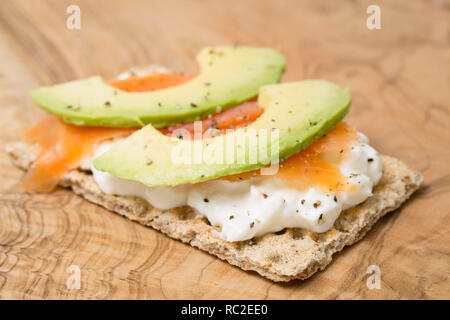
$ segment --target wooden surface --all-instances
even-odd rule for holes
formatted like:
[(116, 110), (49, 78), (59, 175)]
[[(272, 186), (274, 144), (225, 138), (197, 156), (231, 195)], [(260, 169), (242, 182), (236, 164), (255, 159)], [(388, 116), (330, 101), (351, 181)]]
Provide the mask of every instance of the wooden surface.
[[(254, 298), (287, 299), (322, 298), (450, 298), (449, 270), (450, 266), (450, 2), (445, 1), (227, 1), (227, 6), (221, 1), (19, 1), (2, 0), (0, 7), (0, 262), (0, 298), (78, 298), (82, 299), (133, 298), (163, 299), (168, 298)], [(37, 121), (45, 113), (33, 105), (26, 93), (29, 89), (97, 74), (109, 78), (132, 66), (141, 66), (156, 62), (180, 71), (193, 72), (197, 69), (193, 56), (202, 46), (233, 43), (277, 47), (287, 57), (288, 69), (283, 80), (326, 78), (350, 89), (354, 104), (346, 121), (370, 137), (373, 144), (380, 152), (403, 159), (408, 165), (424, 174), (426, 185), (401, 209), (381, 220), (360, 243), (344, 250), (326, 270), (305, 281), (275, 284), (253, 273), (248, 273), (189, 246), (173, 240), (87, 202), (65, 190), (39, 195), (25, 194), (19, 184), (23, 173), (11, 165), (3, 150), (7, 141), (18, 140), (24, 125)], [(369, 31), (366, 27), (366, 7), (373, 3), (380, 5), (382, 29)], [(68, 30), (66, 8), (72, 2), (81, 6), (81, 30)], [(381, 289), (369, 290), (366, 285), (368, 266), (375, 264), (381, 268)], [(81, 271), (81, 289), (66, 288), (67, 267), (78, 264)]]

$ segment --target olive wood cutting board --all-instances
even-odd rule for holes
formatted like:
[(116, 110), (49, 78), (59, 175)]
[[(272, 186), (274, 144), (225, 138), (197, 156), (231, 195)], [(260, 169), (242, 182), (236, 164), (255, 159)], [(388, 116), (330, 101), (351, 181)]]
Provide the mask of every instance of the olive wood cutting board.
[[(121, 299), (233, 299), (398, 298), (450, 298), (450, 89), (450, 6), (448, 1), (228, 1), (52, 1), (4, 0), (0, 8), (0, 299), (53, 299)], [(34, 106), (27, 93), (30, 89), (98, 74), (108, 79), (131, 67), (157, 63), (178, 71), (196, 73), (195, 53), (203, 46), (234, 43), (278, 48), (286, 56), (288, 67), (282, 81), (323, 78), (349, 88), (353, 99), (352, 109), (346, 119), (347, 123), (366, 134), (374, 147), (382, 153), (396, 157), (425, 176), (425, 184), (404, 206), (380, 220), (363, 240), (339, 253), (328, 268), (305, 281), (274, 283), (252, 272), (245, 272), (201, 251), (98, 207), (63, 189), (47, 194), (26, 194), (20, 183), (23, 172), (13, 167), (4, 150), (6, 143), (20, 139), (23, 128), (45, 116), (45, 112)], [(381, 29), (368, 30), (366, 22), (370, 15), (365, 10), (373, 2), (380, 6)], [(80, 7), (81, 29), (69, 29), (67, 7), (74, 3)], [(372, 265), (380, 271), (380, 289), (366, 285), (374, 274)], [(66, 285), (76, 267), (80, 272), (80, 288)]]

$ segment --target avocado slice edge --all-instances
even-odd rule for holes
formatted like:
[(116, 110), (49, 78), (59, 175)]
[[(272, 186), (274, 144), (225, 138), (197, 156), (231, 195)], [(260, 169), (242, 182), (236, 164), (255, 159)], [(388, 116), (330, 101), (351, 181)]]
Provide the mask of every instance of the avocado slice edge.
[(224, 110), (257, 96), (259, 88), (264, 85), (277, 83), (285, 69), (286, 60), (278, 51), (268, 48), (248, 47), (218, 46), (203, 48), (197, 56), (197, 60), (200, 66), (200, 74), (192, 80), (175, 87), (148, 92), (128, 92), (117, 89), (105, 82), (101, 77), (97, 76), (33, 90), (29, 93), (32, 99), (40, 107), (59, 116), (65, 121), (76, 125), (85, 126), (133, 127), (141, 127), (150, 122), (155, 127), (163, 127), (176, 123), (193, 121), (210, 114), (215, 113), (218, 107)]

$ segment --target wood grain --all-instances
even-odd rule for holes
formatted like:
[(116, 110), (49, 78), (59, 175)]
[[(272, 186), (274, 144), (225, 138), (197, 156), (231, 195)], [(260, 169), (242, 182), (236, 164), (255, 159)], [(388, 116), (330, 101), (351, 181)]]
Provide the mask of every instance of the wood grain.
[[(366, 7), (374, 1), (227, 1), (227, 5), (220, 1), (19, 1), (5, 0), (0, 7), (0, 220), (0, 298), (37, 299), (92, 299), (115, 298), (161, 299), (252, 298), (258, 299), (353, 298), (450, 298), (450, 90), (450, 1), (376, 1), (381, 8), (382, 29), (370, 31), (366, 27)], [(381, 220), (364, 240), (341, 253), (326, 270), (305, 281), (275, 284), (254, 274), (242, 271), (206, 254), (118, 216), (85, 201), (62, 189), (50, 194), (29, 195), (24, 192), (19, 183), (23, 173), (11, 165), (3, 150), (7, 142), (20, 139), (22, 128), (46, 114), (33, 105), (27, 95), (29, 89), (97, 74), (110, 78), (129, 67), (159, 63), (179, 71), (192, 72), (197, 68), (193, 56), (202, 46), (233, 43), (266, 46), (279, 48), (288, 59), (288, 69), (283, 79), (326, 78), (350, 89), (354, 104), (346, 121), (368, 135), (376, 149), (401, 159), (425, 175), (425, 187), (400, 210)], [(73, 3), (81, 7), (82, 30), (68, 30), (66, 8)], [(381, 268), (381, 290), (368, 290), (366, 268), (373, 263)], [(81, 270), (81, 288), (69, 290), (66, 286), (69, 265), (78, 265)]]

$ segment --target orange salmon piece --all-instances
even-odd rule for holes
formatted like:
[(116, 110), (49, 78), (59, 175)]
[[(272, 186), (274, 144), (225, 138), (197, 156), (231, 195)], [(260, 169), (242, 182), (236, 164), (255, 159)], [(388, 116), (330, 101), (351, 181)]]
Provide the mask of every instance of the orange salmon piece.
[(177, 86), (189, 81), (195, 77), (195, 75), (171, 74), (159, 74), (157, 73), (146, 76), (133, 76), (126, 79), (120, 80), (113, 80), (109, 84), (121, 90), (129, 92), (141, 92), (159, 90)]
[(25, 131), (25, 141), (30, 142), (37, 142), (40, 146), (40, 154), (24, 178), (24, 186), (26, 191), (31, 192), (47, 192), (52, 191), (65, 173), (78, 167), (82, 161), (93, 155), (95, 148), (99, 142), (112, 138), (125, 137), (137, 129), (112, 128), (98, 127), (81, 127), (66, 123), (56, 116), (52, 115), (44, 119), (37, 124)]
[[(220, 130), (223, 135), (228, 130), (234, 130), (241, 127), (249, 125), (253, 122), (265, 111), (257, 105), (256, 99), (253, 99), (219, 113), (206, 117), (200, 120), (202, 123), (202, 134), (209, 128), (212, 127)], [(191, 140), (194, 136), (194, 123), (186, 123), (169, 126), (170, 127), (159, 130), (166, 135), (170, 135), (178, 129), (185, 129), (190, 135)], [(189, 138), (186, 134), (183, 138)]]

